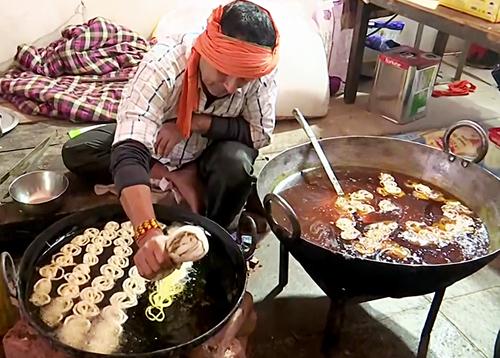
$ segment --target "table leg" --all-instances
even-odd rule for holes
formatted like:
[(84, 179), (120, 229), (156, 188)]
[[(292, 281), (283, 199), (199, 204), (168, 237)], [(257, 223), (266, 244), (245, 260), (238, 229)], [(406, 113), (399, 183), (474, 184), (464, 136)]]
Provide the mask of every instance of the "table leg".
[(440, 31), (438, 31), (434, 45), (433, 49), (433, 53), (442, 57), (444, 55), (446, 48), (447, 43), (450, 35), (444, 32)]
[(456, 81), (460, 80), (462, 74), (464, 69), (468, 54), (471, 43), (470, 41), (466, 41), (463, 47), (462, 53), (460, 55), (454, 79)]
[(355, 101), (358, 88), (360, 73), (361, 75), (362, 61), (364, 52), (365, 42), (368, 26), (369, 16), (373, 6), (369, 4), (365, 4), (363, 1), (359, 1), (358, 4), (356, 16), (356, 23), (354, 29), (350, 52), (347, 76), (344, 97), (344, 102), (348, 104), (353, 104)]
[(416, 34), (414, 43), (414, 47), (415, 49), (419, 49), (420, 47), (424, 29), (425, 27), (425, 25), (419, 22)]

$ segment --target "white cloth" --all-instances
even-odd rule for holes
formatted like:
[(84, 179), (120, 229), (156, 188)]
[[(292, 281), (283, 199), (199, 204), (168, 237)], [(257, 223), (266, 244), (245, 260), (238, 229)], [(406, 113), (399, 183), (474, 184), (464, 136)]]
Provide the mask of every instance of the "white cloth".
[(203, 258), (209, 252), (209, 245), (208, 240), (203, 229), (200, 227), (192, 225), (186, 225), (171, 229), (167, 232), (166, 248), (174, 267), (161, 271), (153, 278), (153, 282), (159, 280), (167, 276), (173, 272), (175, 268), (180, 268), (182, 264), (195, 262)]
[[(163, 199), (167, 195), (172, 194), (177, 204), (180, 204), (183, 200), (182, 196), (171, 182), (165, 178), (160, 179), (150, 179), (153, 202), (156, 203)], [(107, 185), (99, 184), (94, 185), (94, 191), (96, 195), (104, 195), (108, 193), (119, 195), (114, 184)]]

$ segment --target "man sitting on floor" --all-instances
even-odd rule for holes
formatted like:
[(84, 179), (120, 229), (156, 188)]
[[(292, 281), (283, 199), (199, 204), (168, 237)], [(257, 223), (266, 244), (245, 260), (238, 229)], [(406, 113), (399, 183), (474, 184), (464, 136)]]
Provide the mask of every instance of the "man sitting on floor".
[[(141, 62), (134, 77), (123, 93), (117, 116), (117, 124), (107, 125), (85, 133), (69, 141), (64, 145), (62, 154), (65, 165), (72, 172), (101, 183), (114, 181), (124, 210), (135, 228), (155, 218), (150, 191), (150, 178), (166, 178), (172, 182), (194, 211), (205, 215), (227, 228), (244, 206), (254, 182), (253, 167), (259, 148), (268, 145), (275, 123), (275, 105), (277, 93), (275, 70), (278, 59), (279, 35), (271, 16), (266, 10), (248, 1), (235, 1), (213, 11), (205, 30), (200, 36), (188, 34), (160, 40)], [(170, 265), (165, 250), (165, 238), (159, 229), (153, 228), (138, 238), (139, 249), (134, 260), (143, 277), (151, 278), (161, 269)]]

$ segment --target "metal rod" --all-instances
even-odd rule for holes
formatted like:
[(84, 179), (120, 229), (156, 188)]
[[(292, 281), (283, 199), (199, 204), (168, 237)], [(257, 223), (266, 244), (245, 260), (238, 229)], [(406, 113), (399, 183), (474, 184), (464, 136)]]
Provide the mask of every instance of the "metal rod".
[(459, 62), (458, 62), (454, 79), (456, 81), (460, 80), (463, 73), (464, 68), (466, 64), (467, 59), (469, 50), (471, 45), (471, 41), (466, 41), (463, 47), (462, 53), (461, 54), (459, 58)]
[(330, 305), (327, 317), (327, 320), (323, 336), (321, 351), (327, 357), (334, 357), (335, 349), (338, 345), (340, 341), (342, 328), (343, 326), (345, 316), (346, 304), (345, 300), (340, 297), (339, 298), (331, 299)]
[(0, 184), (2, 184), (6, 181), (12, 176), (18, 176), (23, 174), (24, 170), (26, 170), (37, 161), (49, 146), (53, 135), (52, 134), (38, 144), (35, 148), (19, 161), (3, 175), (0, 179)]
[(422, 37), (425, 25), (421, 23), (419, 23), (417, 29), (416, 35), (414, 43), (414, 48), (419, 49), (421, 44)]
[(296, 107), (292, 112), (297, 121), (299, 122), (310, 140), (327, 175), (335, 190), (339, 196), (343, 196), (344, 192), (325, 154), (314, 133), (306, 120), (300, 111)]
[(431, 332), (439, 311), (440, 306), (444, 296), (446, 288), (444, 288), (436, 291), (434, 295), (424, 327), (422, 331), (420, 340), (418, 348), (417, 358), (426, 358), (427, 355)]
[(279, 286), (280, 288), (284, 288), (288, 283), (289, 271), (289, 253), (286, 247), (283, 243), (280, 243), (280, 250), (279, 271)]
[(284, 243), (280, 242), (279, 275), (279, 280), (278, 285), (274, 287), (272, 291), (267, 294), (263, 301), (267, 301), (272, 300), (281, 293), (288, 283), (289, 273), (289, 252)]

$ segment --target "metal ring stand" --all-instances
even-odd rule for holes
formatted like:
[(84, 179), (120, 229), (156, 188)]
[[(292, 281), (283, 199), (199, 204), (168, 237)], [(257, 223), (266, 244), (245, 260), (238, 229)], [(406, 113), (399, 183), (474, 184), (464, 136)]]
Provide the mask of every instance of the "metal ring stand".
[[(334, 299), (330, 297), (330, 304), (322, 342), (322, 353), (327, 357), (331, 357), (340, 340), (341, 333), (345, 315), (345, 310), (348, 299), (344, 297), (340, 296)], [(432, 330), (435, 322), (445, 293), (446, 287), (435, 292), (421, 335), (418, 347), (417, 358), (423, 358), (427, 357), (428, 349)], [(278, 286), (272, 291), (276, 295), (281, 292), (288, 282), (289, 262), (289, 252), (284, 244), (280, 243), (279, 280)]]

